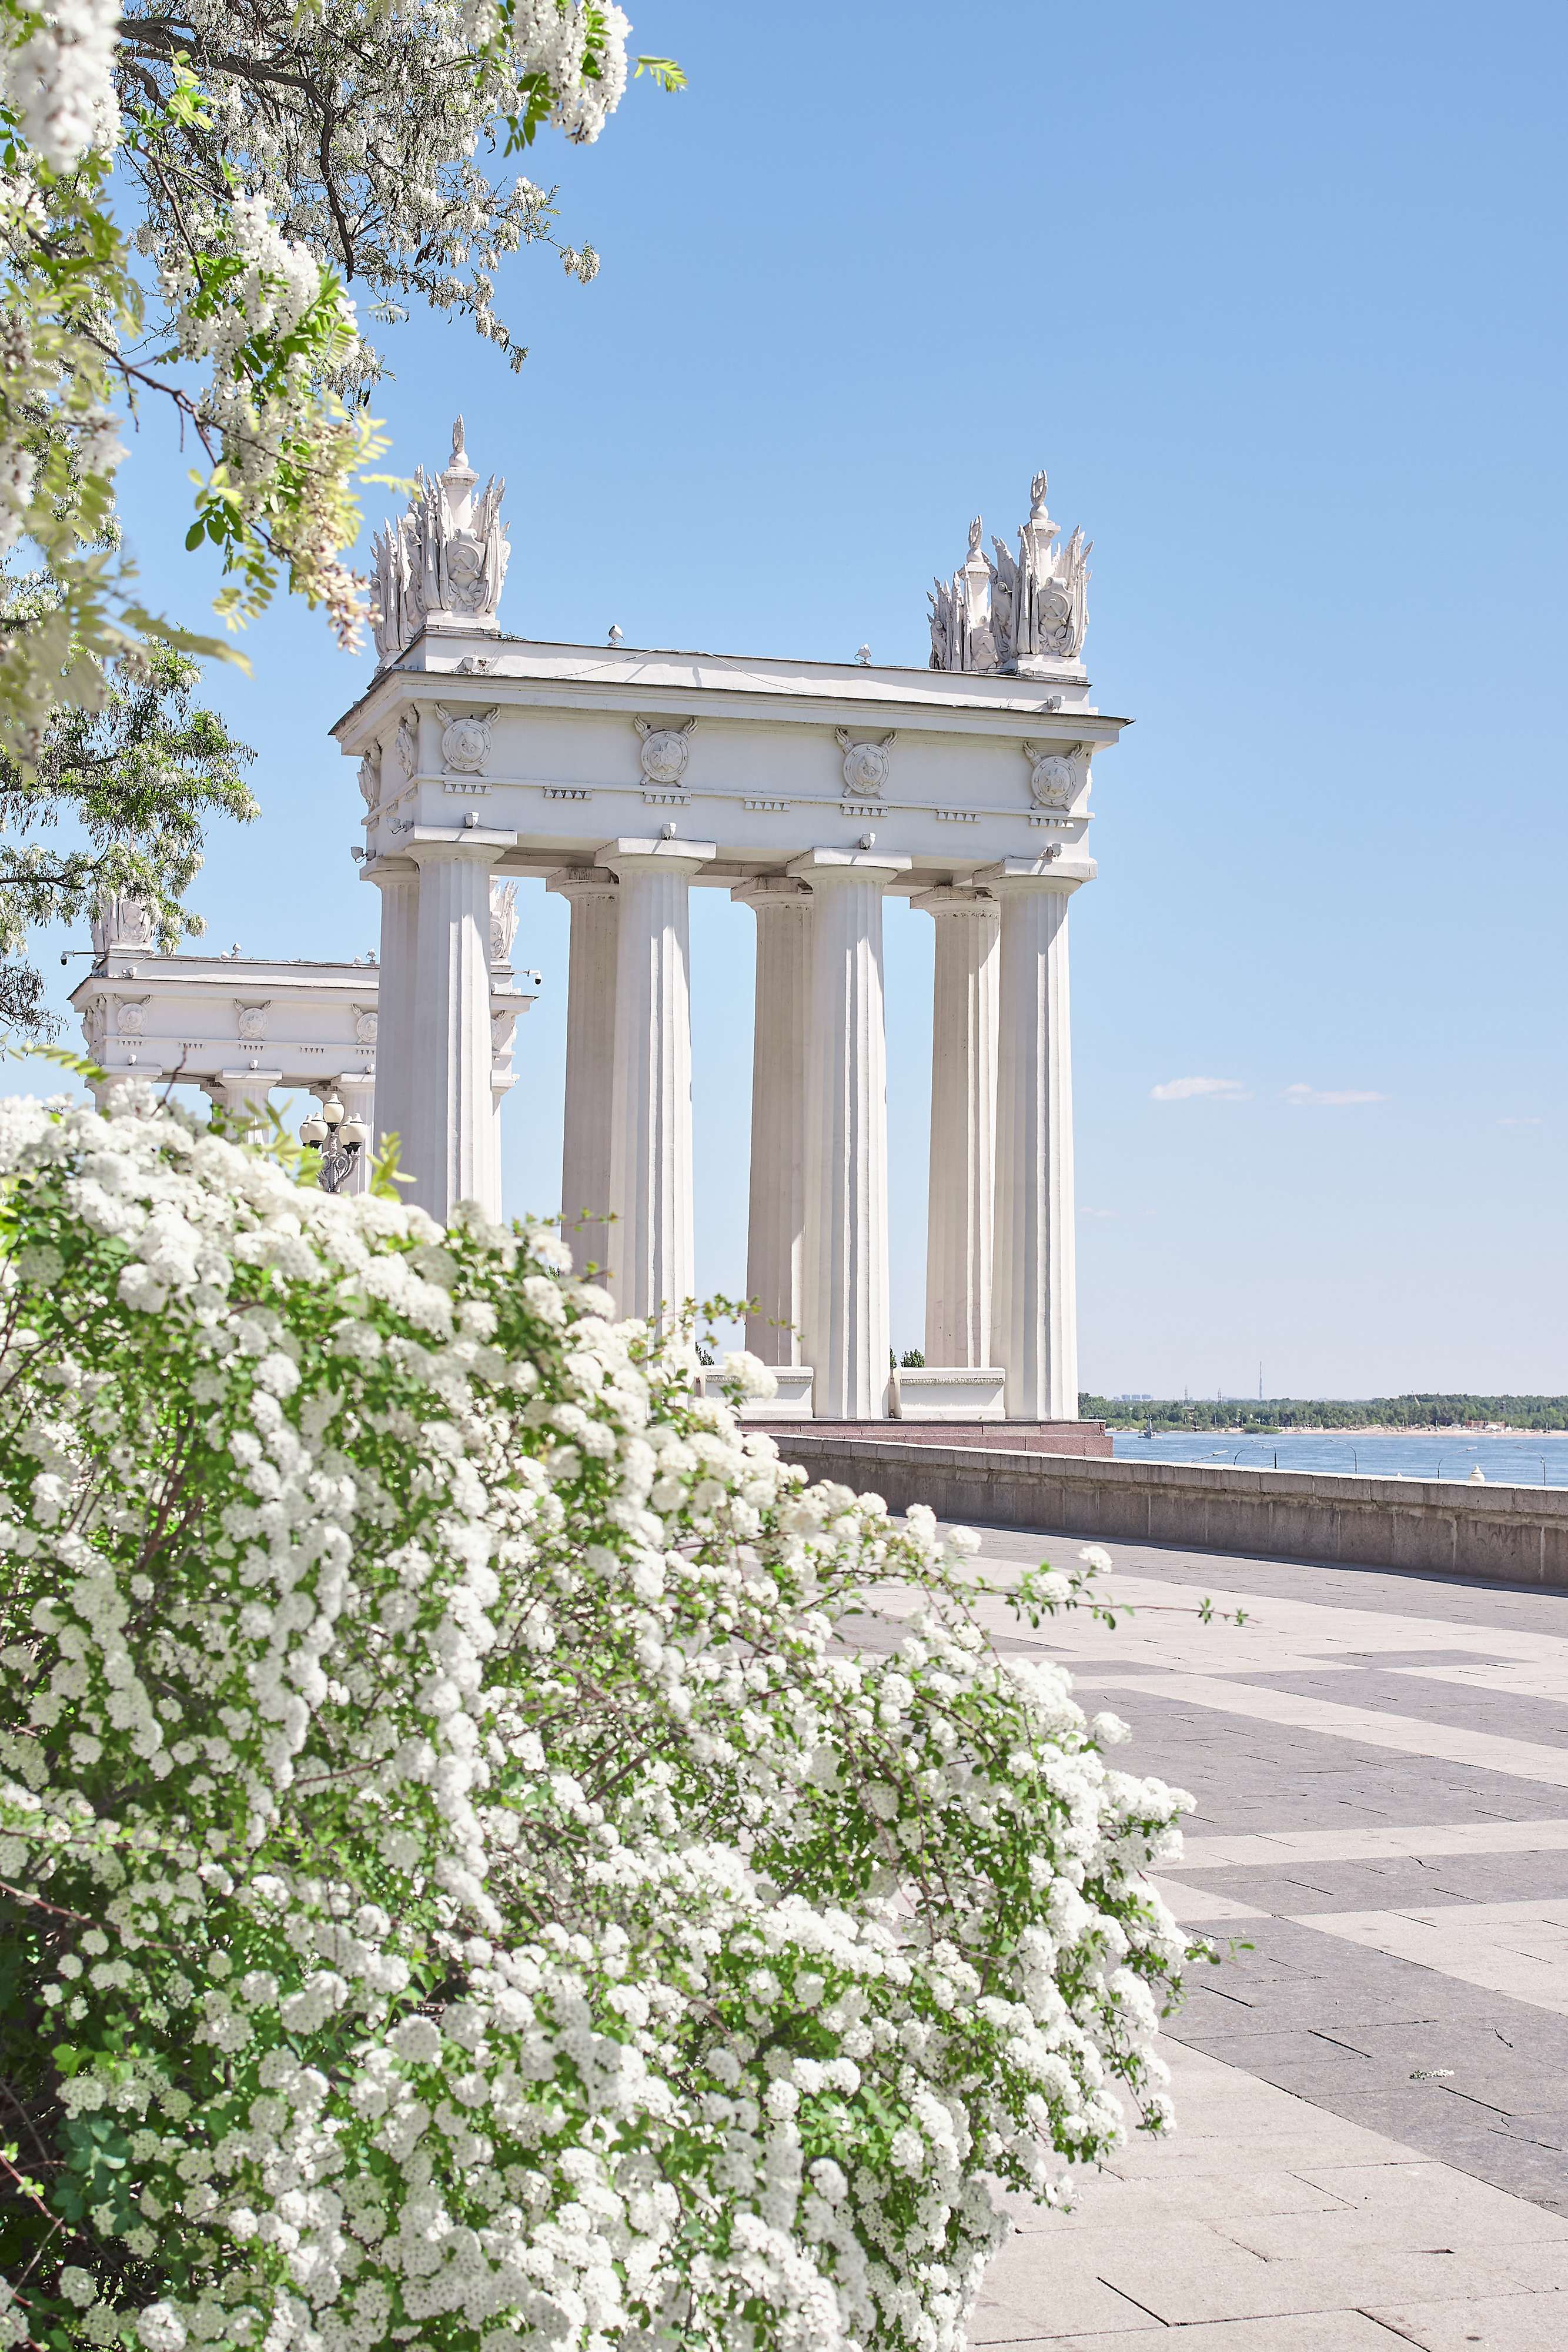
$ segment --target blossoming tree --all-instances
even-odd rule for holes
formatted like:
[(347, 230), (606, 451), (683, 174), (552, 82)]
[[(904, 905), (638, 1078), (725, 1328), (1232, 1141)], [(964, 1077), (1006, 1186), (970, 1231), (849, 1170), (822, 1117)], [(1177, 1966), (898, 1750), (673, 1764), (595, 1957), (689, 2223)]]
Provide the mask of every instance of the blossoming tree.
[[(214, 812), (246, 822), (257, 813), (242, 773), (255, 755), (233, 737), (219, 715), (194, 703), (199, 667), (190, 656), (156, 644), (108, 665), (98, 708), (63, 706), (52, 714), (30, 771), (0, 753), (0, 1036), (56, 1034), (59, 1023), (44, 1001), (42, 973), (24, 954), (32, 927), (83, 919), (115, 897), (134, 898), (150, 915), (160, 946), (172, 952), (183, 938), (200, 936), (205, 924), (182, 902), (201, 865), (204, 822)], [(64, 819), (74, 837), (65, 845), (45, 839)]]
[[(989, 1649), (972, 1619), (975, 1541), (834, 1486), (810, 1488), (723, 1404), (694, 1396), (692, 1348), (613, 1317), (549, 1232), (433, 1223), (390, 1198), (334, 1199), (129, 1088), (104, 1117), (61, 1103), (0, 1102), (0, 1527), (5, 1552), (0, 1844), (6, 2341), (350, 2352), (396, 2343), (466, 2352), (687, 2346), (937, 2352), (955, 2346), (999, 2228), (998, 2189), (1059, 2198), (1065, 2160), (1103, 2155), (1125, 2128), (1113, 2090), (1164, 2121), (1155, 2018), (1175, 1987), (1184, 1944), (1140, 1872), (1174, 1846), (1178, 1796), (1109, 1768), (1060, 1670)], [(1036, 1611), (1067, 1596), (1043, 1571), (1026, 1596)]]
[[(120, 413), (127, 400), (171, 404), (202, 459), (190, 544), (213, 543), (232, 576), (218, 606), (234, 622), (264, 605), (280, 572), (352, 643), (363, 614), (361, 587), (342, 560), (360, 526), (352, 483), (383, 446), (363, 401), (380, 365), (356, 300), (384, 322), (417, 300), (462, 312), (517, 361), (523, 355), (494, 309), (496, 271), (525, 242), (556, 242), (549, 194), (502, 165), (550, 122), (576, 142), (595, 140), (626, 85), (628, 21), (612, 0), (0, 0), (0, 555), (25, 538), (44, 552), (52, 593), (0, 596), (0, 733), (26, 756), (53, 699), (92, 699), (98, 659), (152, 633), (191, 645), (137, 604), (111, 530)], [(558, 247), (570, 271), (587, 279), (598, 266), (591, 247)], [(669, 59), (636, 60), (667, 88), (681, 79)]]

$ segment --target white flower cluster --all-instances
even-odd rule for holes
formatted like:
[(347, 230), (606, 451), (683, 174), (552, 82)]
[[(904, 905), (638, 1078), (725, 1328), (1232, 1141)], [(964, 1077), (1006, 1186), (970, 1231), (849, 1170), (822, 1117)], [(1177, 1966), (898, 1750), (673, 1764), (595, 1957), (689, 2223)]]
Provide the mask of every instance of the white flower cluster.
[(287, 338), (321, 295), (321, 268), (301, 246), (284, 237), (271, 221), (262, 199), (253, 196), (237, 198), (230, 214), (226, 232), (244, 273), (229, 290), (232, 306), (183, 320), (183, 348), (187, 356), (210, 357), (216, 362), (220, 380), (230, 369), (238, 346), (258, 329)]
[[(236, 198), (225, 220), (213, 219), (210, 249), (228, 248), (239, 268), (220, 305), (199, 300), (202, 275), (186, 254), (165, 257), (160, 282), (183, 357), (211, 362), (209, 381), (200, 401), (200, 416), (218, 431), (231, 477), (259, 488), (274, 478), (282, 463), (300, 460), (307, 446), (301, 420), (311, 417), (321, 343), (299, 336), (300, 326), (318, 307), (325, 312), (340, 369), (351, 371), (358, 344), (354, 305), (303, 245), (281, 235), (259, 195)], [(261, 334), (292, 355), (259, 382), (241, 362), (242, 352)], [(333, 552), (330, 543), (319, 551), (317, 562), (325, 571)]]
[(361, 528), (355, 484), (386, 446), (363, 401), (382, 365), (344, 289), (350, 283), (367, 322), (403, 320), (414, 300), (462, 313), (517, 366), (525, 356), (495, 308), (497, 272), (525, 243), (550, 242), (573, 277), (591, 279), (598, 255), (556, 237), (550, 195), (497, 163), (551, 122), (576, 142), (595, 140), (625, 92), (629, 26), (620, 7), (590, 0), (184, 0), (172, 16), (162, 0), (0, 0), (0, 552), (30, 537), (44, 555), (53, 593), (0, 651), (0, 723), (34, 749), (65, 673), (108, 654), (143, 627), (128, 571), (90, 552), (110, 536), (118, 445), (95, 421), (112, 403), (158, 391), (171, 400), (204, 460), (188, 544), (215, 546), (227, 576), (214, 606), (234, 625), (264, 608), (284, 575), (352, 650), (366, 617), (365, 585), (346, 560)]
[(37, 471), (37, 452), (17, 436), (0, 435), (0, 558), (4, 558), (26, 533)]
[[(321, 0), (304, 21), (286, 0), (267, 0), (238, 18), (227, 0), (190, 0), (181, 17), (192, 28), (193, 55), (214, 61), (203, 72), (210, 112), (238, 182), (258, 198), (288, 241), (371, 289), (382, 318), (411, 295), (468, 312), (480, 331), (507, 349), (510, 339), (492, 308), (497, 270), (523, 243), (549, 236), (549, 198), (527, 177), (493, 177), (481, 156), (538, 85), (548, 118), (578, 143), (596, 140), (625, 92), (630, 25), (620, 6), (577, 0), (517, 0), (505, 11), (485, 0)], [(192, 211), (188, 199), (171, 206), (156, 180), (151, 186), (142, 241), (176, 282), (188, 268)], [(143, 0), (131, 0), (123, 20), (125, 48), (139, 75), (164, 79), (161, 42), (138, 36)], [(197, 212), (225, 199), (210, 189)]]
[[(646, 2352), (673, 2340), (721, 2352), (955, 2352), (1000, 2224), (992, 2185), (1060, 2200), (1067, 2168), (1118, 2144), (1121, 2084), (1156, 2129), (1167, 2117), (1155, 2038), (1186, 1948), (1141, 1874), (1173, 1847), (1181, 1796), (1109, 1768), (1061, 1669), (990, 1650), (972, 1619), (975, 1538), (800, 1475), (718, 1401), (694, 1396), (690, 1343), (660, 1341), (575, 1277), (553, 1233), (434, 1223), (393, 1200), (329, 1198), (127, 1087), (110, 1108), (0, 1102), (0, 1535), (8, 1560), (0, 1631), (0, 1881), (30, 1959), (0, 2039), (11, 2104), (59, 2165), (43, 2182), (42, 2252), (0, 2313), (0, 2340), (282, 2351)], [(912, 1591), (915, 1614), (876, 1632), (872, 1591)]]
[[(582, 0), (515, 0), (511, 37), (523, 72), (542, 72), (558, 95), (552, 119), (579, 144), (596, 140), (624, 93), (627, 77), (627, 40), (632, 28), (622, 10), (612, 1), (591, 11)], [(593, 71), (584, 72), (592, 47)]]
[(113, 76), (120, 7), (114, 0), (50, 0), (18, 26), (14, 18), (0, 33), (0, 100), (13, 113), (26, 143), (56, 172), (71, 171), (91, 149), (109, 151), (118, 142), (120, 119)]

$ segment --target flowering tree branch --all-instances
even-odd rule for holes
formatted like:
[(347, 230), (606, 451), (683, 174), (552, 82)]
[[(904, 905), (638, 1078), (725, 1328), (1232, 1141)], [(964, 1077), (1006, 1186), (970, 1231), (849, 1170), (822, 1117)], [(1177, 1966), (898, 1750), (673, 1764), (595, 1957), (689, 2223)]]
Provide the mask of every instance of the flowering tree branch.
[[(365, 405), (382, 364), (366, 327), (406, 317), (413, 301), (461, 312), (517, 364), (526, 354), (494, 307), (497, 270), (525, 243), (555, 243), (569, 271), (586, 281), (599, 266), (592, 249), (558, 243), (551, 195), (526, 177), (488, 169), (554, 123), (573, 142), (596, 139), (625, 89), (629, 25), (618, 6), (570, 0), (0, 0), (0, 552), (30, 539), (57, 589), (52, 604), (16, 617), (0, 652), (0, 737), (26, 762), (55, 705), (91, 698), (103, 660), (147, 639), (196, 645), (140, 605), (112, 528), (118, 407), (155, 393), (193, 427), (204, 457), (190, 543), (215, 547), (229, 576), (216, 609), (232, 629), (264, 607), (280, 581), (325, 612), (341, 643), (357, 644), (364, 614), (363, 587), (343, 560), (360, 528), (355, 489), (386, 446)], [(678, 68), (643, 60), (662, 88), (679, 87)], [(124, 222), (110, 199), (122, 183), (133, 197)]]

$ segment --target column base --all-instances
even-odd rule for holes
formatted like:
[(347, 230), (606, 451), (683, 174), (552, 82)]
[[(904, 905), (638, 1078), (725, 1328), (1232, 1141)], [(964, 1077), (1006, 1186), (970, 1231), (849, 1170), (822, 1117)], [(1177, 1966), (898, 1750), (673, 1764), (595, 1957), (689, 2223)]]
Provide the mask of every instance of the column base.
[[(769, 1365), (778, 1382), (777, 1394), (769, 1399), (758, 1399), (742, 1404), (738, 1416), (744, 1423), (766, 1425), (774, 1423), (811, 1423), (813, 1369), (797, 1365)], [(699, 1393), (717, 1397), (724, 1396), (724, 1375), (716, 1369), (703, 1371), (699, 1384)]]
[(901, 1420), (964, 1423), (978, 1420), (999, 1421), (1005, 1417), (1006, 1370), (998, 1367), (947, 1367), (929, 1365), (896, 1368), (890, 1375), (889, 1413)]
[(977, 1420), (967, 1422), (908, 1422), (887, 1418), (832, 1421), (779, 1417), (776, 1406), (761, 1405), (746, 1415), (749, 1423), (780, 1438), (788, 1434), (845, 1438), (875, 1438), (883, 1443), (976, 1447), (1002, 1452), (1031, 1452), (1104, 1458), (1113, 1454), (1113, 1440), (1102, 1421), (1049, 1421)]

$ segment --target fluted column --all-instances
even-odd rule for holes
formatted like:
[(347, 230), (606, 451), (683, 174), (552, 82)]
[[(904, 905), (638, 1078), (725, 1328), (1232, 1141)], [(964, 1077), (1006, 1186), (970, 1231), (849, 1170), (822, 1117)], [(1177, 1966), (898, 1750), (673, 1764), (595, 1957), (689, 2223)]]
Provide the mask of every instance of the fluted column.
[[(283, 1085), (283, 1072), (248, 1069), (219, 1072), (214, 1080), (204, 1083), (204, 1092), (231, 1117), (235, 1129), (248, 1136), (261, 1133), (267, 1126), (267, 1108), (271, 1090)], [(115, 1073), (116, 1080), (138, 1075), (133, 1071)]]
[(746, 1322), (746, 1346), (765, 1363), (783, 1365), (800, 1363), (805, 1267), (807, 1048), (810, 1016), (812, 898), (803, 883), (784, 877), (765, 877), (735, 887), (731, 898), (754, 908), (757, 929), (747, 1289), (754, 1307)]
[(374, 1150), (380, 1150), (390, 1135), (399, 1137), (402, 1165), (408, 1169), (416, 1045), (414, 1015), (420, 870), (410, 863), (379, 860), (368, 875), (381, 892), (381, 938), (379, 953), (376, 1036), (376, 1079), (373, 1111), (369, 1122)]
[(497, 1127), (491, 1081), (492, 1046), (489, 954), (491, 870), (499, 854), (516, 836), (475, 827), (448, 832), (416, 828), (409, 848), (419, 867), (413, 1096), (410, 1141), (403, 1162), (413, 1178), (413, 1197), (444, 1224), (460, 1202), (474, 1202), (493, 1220), (502, 1213)]
[(612, 1202), (612, 1141), (620, 885), (608, 870), (590, 867), (561, 870), (551, 876), (546, 887), (569, 899), (570, 918), (561, 1205), (563, 1230), (579, 1273), (609, 1264), (612, 1255), (611, 1229), (605, 1220)]
[(936, 923), (925, 1354), (930, 1366), (980, 1367), (990, 1365), (993, 1202), (995, 1173), (998, 982), (1000, 909), (997, 902), (967, 888), (944, 888), (924, 893), (912, 902)]
[(1043, 874), (1034, 861), (1009, 858), (973, 877), (1001, 900), (998, 1089), (992, 1344), (1007, 1376), (1007, 1413), (1013, 1420), (1070, 1420), (1079, 1417), (1068, 950), (1068, 899), (1081, 877)]
[(612, 1088), (611, 1206), (619, 1223), (610, 1245), (614, 1293), (622, 1314), (655, 1319), (680, 1307), (695, 1288), (688, 900), (691, 877), (717, 853), (714, 845), (668, 839), (624, 838), (605, 845), (596, 856), (620, 878)]
[(814, 1367), (813, 1413), (822, 1419), (875, 1419), (885, 1413), (889, 1370), (888, 1237), (886, 1166), (886, 1070), (882, 930), (882, 892), (912, 862), (906, 857), (876, 857), (873, 853), (819, 848), (792, 862), (789, 873), (810, 886), (814, 899), (810, 1034), (807, 1075), (806, 1256), (803, 1338), (805, 1359)]

